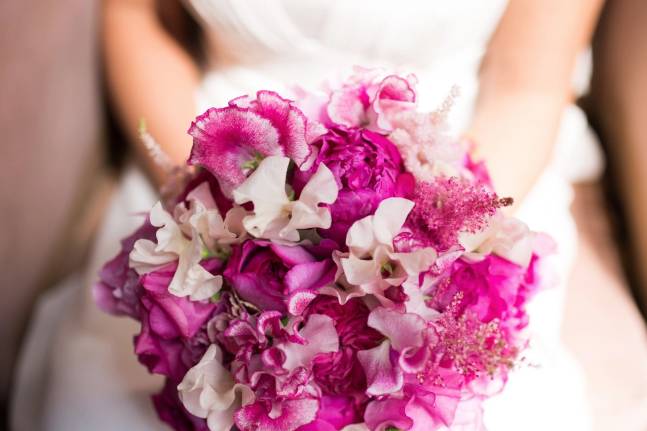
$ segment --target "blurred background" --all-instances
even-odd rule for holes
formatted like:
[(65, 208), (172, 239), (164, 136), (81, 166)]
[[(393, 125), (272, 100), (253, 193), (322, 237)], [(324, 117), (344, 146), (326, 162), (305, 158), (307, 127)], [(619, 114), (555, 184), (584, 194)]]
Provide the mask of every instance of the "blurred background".
[[(7, 416), (7, 407), (17, 356), (38, 297), (49, 288), (83, 266), (109, 200), (116, 186), (127, 148), (107, 102), (99, 36), (99, 2), (87, 0), (32, 1), (0, 1), (0, 132), (2, 137), (0, 164), (0, 334), (0, 399), (3, 421)], [(579, 101), (601, 141), (608, 161), (602, 181), (578, 184), (572, 210), (583, 222), (578, 227), (582, 236), (600, 254), (583, 259), (591, 265), (608, 265), (612, 271), (628, 281), (626, 291), (617, 292), (629, 306), (641, 310), (644, 319), (647, 302), (647, 96), (647, 2), (643, 0), (608, 0), (605, 5), (596, 29), (592, 47), (593, 73), (589, 92)], [(584, 342), (592, 343), (600, 334), (587, 334), (588, 329), (578, 326), (579, 313), (592, 313), (595, 309), (580, 310), (575, 302), (567, 304), (567, 323), (563, 336), (571, 341), (576, 354), (587, 356), (585, 363), (599, 372), (611, 364), (594, 360), (594, 349), (582, 346)], [(605, 280), (591, 280), (589, 268), (584, 264), (575, 269), (573, 285), (593, 298), (597, 295), (596, 284)], [(600, 245), (609, 239), (618, 244), (620, 259)], [(599, 383), (598, 390), (625, 384), (610, 378)], [(631, 354), (631, 346), (618, 344), (619, 356)], [(607, 298), (598, 297), (598, 312), (603, 313)], [(169, 27), (169, 33), (182, 39), (186, 33)], [(618, 309), (617, 319), (624, 319), (624, 313)]]

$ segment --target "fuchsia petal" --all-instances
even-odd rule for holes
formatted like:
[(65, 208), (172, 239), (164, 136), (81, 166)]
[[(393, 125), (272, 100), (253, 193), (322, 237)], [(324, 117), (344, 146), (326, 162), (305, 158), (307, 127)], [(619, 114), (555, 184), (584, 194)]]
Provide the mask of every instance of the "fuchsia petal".
[(234, 418), (237, 427), (242, 431), (295, 431), (300, 427), (309, 423), (315, 419), (319, 405), (319, 401), (311, 398), (286, 400), (275, 406), (270, 410), (260, 401), (242, 408), (235, 413)]
[(402, 370), (396, 365), (394, 366), (391, 356), (390, 342), (386, 340), (378, 346), (372, 349), (357, 352), (357, 357), (365, 372), (368, 386), (366, 391), (368, 395), (376, 396), (389, 394), (397, 391), (401, 389), (403, 382), (403, 377)]
[(372, 430), (384, 431), (389, 427), (393, 427), (400, 430), (409, 430), (413, 424), (412, 420), (406, 416), (405, 411), (407, 400), (403, 399), (386, 398), (386, 399), (370, 402), (367, 406), (364, 417), (368, 427)]

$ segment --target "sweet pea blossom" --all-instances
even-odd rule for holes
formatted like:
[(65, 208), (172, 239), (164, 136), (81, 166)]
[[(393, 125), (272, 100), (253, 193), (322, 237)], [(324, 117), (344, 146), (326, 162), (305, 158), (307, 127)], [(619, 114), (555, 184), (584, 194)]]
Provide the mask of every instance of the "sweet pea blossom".
[(179, 203), (175, 209), (177, 219), (167, 212), (159, 201), (152, 209), (149, 216), (151, 224), (157, 228), (156, 237), (157, 242), (146, 239), (136, 241), (129, 260), (130, 266), (141, 275), (154, 271), (171, 262), (178, 261), (177, 269), (168, 288), (169, 292), (180, 297), (188, 296), (193, 300), (204, 300), (218, 292), (222, 285), (222, 276), (213, 275), (200, 264), (203, 258), (219, 251), (218, 246), (235, 242), (240, 238), (241, 233), (233, 233), (228, 226), (235, 226), (235, 216), (238, 208), (231, 209), (227, 218), (223, 220), (210, 194), (208, 185), (205, 181), (187, 196), (190, 207), (186, 207), (184, 203)]
[(399, 286), (409, 277), (417, 275), (427, 270), (437, 257), (436, 251), (430, 247), (422, 248), (409, 252), (394, 252), (393, 240), (400, 231), (409, 213), (413, 207), (414, 202), (401, 198), (389, 198), (381, 202), (374, 215), (368, 216), (354, 223), (348, 232), (346, 243), (349, 249), (348, 253), (338, 254), (339, 266), (349, 287), (344, 291), (328, 288), (326, 292), (337, 296), (343, 302), (352, 297), (373, 294), (383, 305), (391, 305), (392, 301), (384, 296), (385, 290), (392, 286)]
[(382, 307), (377, 307), (369, 314), (368, 325), (383, 334), (387, 338), (380, 345), (375, 348), (358, 352), (358, 358), (364, 369), (367, 377), (367, 394), (374, 396), (384, 395), (400, 390), (404, 381), (404, 373), (415, 373), (423, 369), (431, 354), (430, 346), (436, 343), (436, 337), (423, 318), (415, 314), (409, 313), (403, 313)]
[(233, 417), (236, 410), (254, 401), (254, 394), (248, 386), (234, 382), (232, 377), (222, 364), (222, 353), (218, 345), (212, 344), (208, 349), (198, 364), (189, 370), (182, 381), (178, 386), (179, 396), (185, 408), (192, 414), (198, 417), (207, 419), (207, 424), (210, 431), (229, 431), (234, 423)]
[(524, 223), (514, 217), (506, 217), (499, 212), (490, 218), (486, 228), (479, 232), (475, 233), (464, 232), (459, 235), (459, 242), (465, 250), (465, 258), (473, 260), (480, 260), (492, 253), (504, 258), (524, 268), (529, 265), (533, 252), (533, 243), (536, 235), (532, 233)]
[(337, 199), (338, 189), (334, 176), (324, 164), (320, 164), (316, 172), (309, 180), (302, 190), (298, 199), (292, 201), (286, 192), (286, 178), (290, 161), (287, 157), (271, 156), (262, 160), (257, 168), (246, 181), (233, 191), (233, 196), (236, 203), (240, 205), (250, 202), (254, 205), (253, 212), (243, 219), (243, 225), (250, 234), (259, 238), (297, 242), (300, 238), (298, 230), (313, 228), (329, 228), (331, 224), (330, 210), (319, 204), (331, 204)]
[(326, 107), (326, 113), (331, 123), (348, 127), (365, 126), (369, 129), (381, 132), (388, 132), (393, 129), (392, 118), (401, 112), (415, 109), (417, 78), (413, 75), (401, 76), (393, 74), (389, 75), (378, 69), (367, 69), (357, 67), (353, 75), (340, 86), (331, 90), (329, 102)]

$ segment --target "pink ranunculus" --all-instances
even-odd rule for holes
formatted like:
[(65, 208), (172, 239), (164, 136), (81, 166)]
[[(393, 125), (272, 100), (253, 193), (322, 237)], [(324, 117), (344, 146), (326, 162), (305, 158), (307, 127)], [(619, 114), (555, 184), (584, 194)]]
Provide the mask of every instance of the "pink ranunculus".
[(293, 314), (299, 314), (320, 288), (333, 282), (336, 270), (336, 266), (330, 257), (330, 250), (325, 258), (318, 256), (317, 249), (298, 245), (285, 245), (259, 240), (250, 240), (234, 248), (224, 273), (225, 278), (242, 299), (264, 310), (289, 311)]
[(324, 163), (334, 175), (339, 188), (338, 198), (330, 207), (332, 218), (332, 228), (320, 231), (320, 235), (334, 240), (340, 244), (345, 244), (346, 232), (355, 221), (373, 213), (381, 201), (389, 197), (400, 196), (406, 197), (413, 191), (414, 183), (413, 177), (404, 171), (400, 155), (396, 147), (385, 137), (377, 133), (357, 128), (335, 127), (313, 143), (320, 150), (312, 167), (307, 171), (296, 171), (294, 178), (294, 188), (299, 191), (316, 171), (319, 164)]
[[(140, 299), (140, 318), (142, 325), (141, 331), (135, 340), (135, 352), (142, 363), (146, 365), (151, 372), (164, 375), (177, 382), (181, 380), (187, 370), (199, 360), (209, 344), (205, 324), (212, 316), (218, 305), (208, 301), (192, 301), (186, 297), (178, 297), (168, 292), (168, 287), (175, 271), (177, 263), (172, 263), (159, 270), (146, 274), (141, 279), (143, 290)], [(203, 264), (208, 271), (218, 272), (223, 263), (216, 259), (212, 259)]]
[(154, 240), (156, 229), (148, 220), (131, 235), (121, 241), (121, 249), (118, 255), (104, 265), (99, 274), (99, 281), (93, 286), (93, 293), (95, 301), (102, 310), (115, 315), (126, 315), (137, 319), (139, 315), (139, 298), (141, 291), (139, 276), (134, 270), (129, 267), (129, 256), (135, 242), (140, 239)]
[(177, 384), (171, 380), (167, 379), (163, 388), (160, 392), (152, 397), (154, 407), (160, 419), (171, 427), (174, 431), (209, 431), (206, 421), (191, 414), (185, 409), (180, 400), (178, 395)]
[(259, 91), (256, 95), (256, 99), (245, 97), (233, 99), (226, 108), (212, 108), (195, 119), (188, 132), (194, 139), (189, 164), (205, 167), (218, 179), (223, 190), (227, 194), (236, 186), (242, 183), (248, 174), (262, 158), (272, 155), (280, 155), (289, 157), (299, 166), (305, 163), (311, 153), (310, 142), (325, 130), (318, 123), (309, 121), (292, 101), (283, 98), (273, 91)]

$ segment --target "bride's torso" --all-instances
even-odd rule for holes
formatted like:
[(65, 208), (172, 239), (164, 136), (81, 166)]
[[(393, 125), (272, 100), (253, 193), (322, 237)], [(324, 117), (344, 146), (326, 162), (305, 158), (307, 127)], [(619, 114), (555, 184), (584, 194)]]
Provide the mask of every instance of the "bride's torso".
[(478, 85), (478, 68), (488, 42), (506, 6), (506, 0), (405, 0), (396, 2), (392, 0), (351, 0), (341, 1), (317, 0), (184, 0), (203, 26), (208, 44), (210, 70), (198, 94), (200, 109), (264, 87), (277, 89), (295, 84), (312, 88), (339, 73), (350, 70), (352, 66), (379, 67), (414, 72), (418, 75), (420, 102), (423, 108), (433, 109), (440, 105), (453, 86), (457, 86), (461, 94), (449, 120), (459, 128), (464, 126), (471, 112)]

